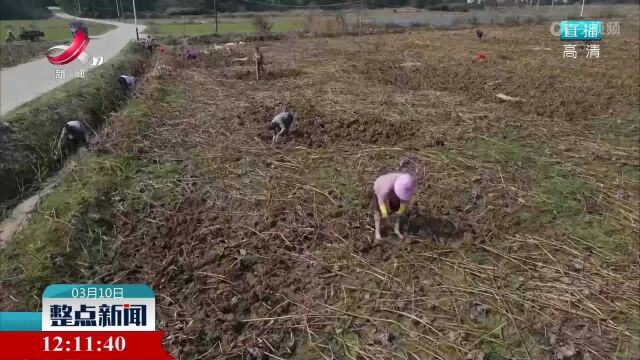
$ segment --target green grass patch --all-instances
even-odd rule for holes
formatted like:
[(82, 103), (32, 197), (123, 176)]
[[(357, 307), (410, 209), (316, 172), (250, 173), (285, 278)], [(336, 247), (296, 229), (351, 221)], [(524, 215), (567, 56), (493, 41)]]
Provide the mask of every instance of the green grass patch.
[(145, 133), (149, 130), (150, 126), (148, 120), (146, 116), (147, 115), (146, 108), (143, 102), (138, 98), (134, 98), (129, 101), (125, 113), (127, 117), (127, 124), (133, 128), (139, 134)]
[(623, 255), (628, 252), (633, 244), (625, 235), (625, 229), (608, 217), (598, 205), (599, 191), (592, 183), (585, 181), (566, 171), (554, 167), (548, 170), (540, 181), (539, 190), (548, 199), (540, 204), (544, 212), (544, 221), (559, 226), (567, 232), (572, 234), (587, 244), (611, 254)]
[(182, 199), (180, 187), (181, 172), (175, 163), (159, 163), (157, 164), (139, 164), (136, 174), (136, 182), (134, 186), (126, 190), (122, 198), (126, 206), (123, 207), (138, 214), (144, 215), (149, 214), (152, 208), (157, 206), (168, 207), (176, 207)]
[(619, 174), (626, 177), (627, 178), (633, 183), (639, 184), (640, 180), (640, 164), (619, 164), (618, 167)]
[[(103, 205), (109, 201), (103, 195), (125, 186), (132, 181), (135, 167), (132, 159), (124, 157), (97, 157), (89, 156), (82, 165), (65, 176), (58, 188), (47, 197), (40, 206), (38, 212), (33, 215), (29, 224), (18, 233), (5, 249), (0, 251), (0, 280), (3, 286), (7, 283), (16, 285), (20, 292), (27, 294), (32, 293), (38, 296), (45, 286), (53, 281), (72, 281), (68, 276), (76, 272), (75, 265), (78, 261), (88, 264), (95, 255), (88, 251), (104, 237), (113, 232), (113, 226), (110, 222), (110, 215)], [(91, 226), (91, 234), (83, 233), (82, 228), (86, 226), (78, 221), (81, 216), (83, 222), (97, 222)], [(30, 298), (26, 304), (20, 304), (26, 309), (33, 309)]]
[(536, 149), (520, 140), (517, 136), (512, 133), (506, 133), (499, 137), (492, 138), (484, 137), (480, 138), (475, 141), (470, 143), (465, 147), (465, 151), (469, 154), (483, 161), (495, 163), (505, 166), (515, 166), (523, 168), (535, 167), (538, 163), (540, 159), (540, 152)]
[(179, 87), (174, 83), (166, 81), (163, 81), (162, 87), (160, 89), (160, 98), (163, 103), (181, 103), (186, 101), (186, 97), (185, 90)]
[[(152, 33), (160, 35), (181, 36), (202, 35), (215, 33), (215, 24), (211, 23), (159, 23), (151, 23), (150, 28)], [(218, 33), (251, 33), (256, 32), (256, 26), (251, 22), (218, 22)], [(302, 24), (290, 21), (275, 21), (271, 30), (273, 32), (284, 32), (298, 30), (302, 29)]]
[(602, 118), (594, 119), (591, 124), (591, 133), (600, 140), (603, 140), (615, 146), (632, 146), (637, 148), (640, 141), (640, 112), (634, 112), (628, 116), (619, 118)]
[(548, 202), (545, 202), (544, 209), (549, 216), (548, 220), (565, 219), (582, 215), (586, 210), (589, 203), (594, 202), (597, 195), (597, 189), (591, 184), (565, 171), (553, 167), (544, 177), (541, 184), (540, 191), (548, 196)]
[[(8, 31), (12, 31), (17, 38), (20, 32), (20, 27), (23, 26), (27, 31), (32, 30), (37, 30), (45, 32), (45, 36), (42, 40), (71, 41), (71, 34), (69, 25), (73, 20), (58, 18), (50, 18), (52, 19), (34, 20), (6, 20), (0, 21), (0, 42), (5, 43), (5, 41)], [(88, 26), (90, 36), (100, 35), (110, 30), (115, 29), (115, 26), (111, 25), (94, 22), (83, 22)]]
[(18, 233), (5, 249), (0, 250), (0, 287), (13, 286), (27, 302), (17, 305), (24, 310), (33, 310), (37, 304), (30, 294), (39, 298), (41, 291), (52, 282), (88, 281), (100, 274), (102, 264), (117, 262), (115, 244), (116, 234), (113, 219), (117, 216), (116, 212), (132, 211), (141, 216), (148, 214), (154, 206), (176, 206), (181, 198), (180, 184), (181, 172), (174, 163), (146, 163), (129, 156), (115, 155), (92, 155), (79, 162), (79, 166), (66, 174), (57, 189), (47, 196), (31, 219), (29, 224)]
[[(600, 200), (600, 190), (592, 183), (571, 172), (559, 167), (551, 159), (543, 157), (543, 151), (520, 140), (511, 133), (493, 138), (481, 138), (467, 145), (465, 149), (468, 155), (483, 161), (498, 164), (505, 167), (524, 168), (535, 172), (535, 191), (543, 196), (536, 206), (541, 210), (543, 222), (559, 228), (583, 241), (585, 246), (595, 247), (610, 254), (624, 254), (632, 244), (629, 240), (624, 226), (617, 223), (606, 215), (610, 209), (604, 208)], [(594, 126), (599, 126), (597, 132), (604, 137), (609, 136), (626, 141), (634, 137), (634, 122), (628, 119), (618, 122), (596, 122)], [(634, 166), (628, 166), (622, 170), (633, 175), (638, 169)], [(530, 221), (532, 213), (523, 213), (519, 215), (525, 221)], [(474, 254), (465, 253), (472, 258)], [(479, 263), (482, 259), (473, 259)]]
[(612, 221), (598, 204), (600, 191), (592, 184), (566, 171), (556, 168), (551, 168), (540, 181), (538, 190), (547, 197), (547, 201), (541, 202), (540, 206), (544, 212), (543, 221), (560, 227), (565, 231), (572, 234), (587, 244), (611, 254), (623, 255), (632, 244), (626, 239), (624, 227)]

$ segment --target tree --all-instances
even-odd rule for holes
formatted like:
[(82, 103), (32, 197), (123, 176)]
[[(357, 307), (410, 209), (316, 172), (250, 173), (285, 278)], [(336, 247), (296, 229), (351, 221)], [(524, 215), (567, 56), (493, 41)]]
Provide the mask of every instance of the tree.
[(47, 10), (47, 6), (54, 6), (55, 2), (52, 0), (23, 0), (19, 1), (13, 0), (0, 0), (0, 20), (19, 19), (32, 19), (49, 17), (52, 14)]

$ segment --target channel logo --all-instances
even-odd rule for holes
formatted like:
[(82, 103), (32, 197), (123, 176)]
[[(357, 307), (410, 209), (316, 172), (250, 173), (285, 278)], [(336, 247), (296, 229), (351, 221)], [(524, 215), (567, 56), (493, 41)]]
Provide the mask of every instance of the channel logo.
[(560, 22), (560, 39), (564, 41), (600, 41), (602, 38), (602, 21), (598, 20), (566, 20)]
[(77, 27), (73, 29), (73, 39), (70, 45), (57, 45), (51, 48), (46, 51), (46, 57), (51, 64), (58, 65), (65, 65), (77, 59), (85, 66), (90, 62), (92, 57), (84, 51), (89, 43), (89, 39), (88, 32), (85, 27)]

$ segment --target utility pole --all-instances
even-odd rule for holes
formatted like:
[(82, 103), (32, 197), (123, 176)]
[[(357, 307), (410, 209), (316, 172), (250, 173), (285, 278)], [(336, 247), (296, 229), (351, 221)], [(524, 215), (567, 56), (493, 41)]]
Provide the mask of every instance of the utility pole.
[(78, 12), (80, 17), (82, 15), (81, 11), (80, 0), (77, 0), (78, 8)]
[(139, 39), (139, 34), (137, 24), (137, 17), (135, 4), (135, 0), (132, 0), (133, 9), (134, 17), (134, 22), (136, 30), (136, 37), (138, 41)]
[(116, 4), (117, 16), (119, 22), (120, 20), (120, 11), (118, 3), (118, 0), (115, 0)]
[(359, 19), (359, 35), (358, 35), (360, 38), (361, 34), (362, 22), (362, 18), (364, 10), (364, 0), (362, 0), (361, 3), (361, 9)]
[(214, 4), (215, 28), (215, 32), (217, 35), (218, 31), (218, 22), (217, 5), (217, 0), (214, 0)]

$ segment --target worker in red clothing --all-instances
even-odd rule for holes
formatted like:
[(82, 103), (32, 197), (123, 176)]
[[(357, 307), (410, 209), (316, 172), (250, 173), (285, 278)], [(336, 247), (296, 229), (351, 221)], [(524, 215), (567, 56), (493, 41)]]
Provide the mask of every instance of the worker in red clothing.
[(264, 56), (261, 51), (258, 45), (256, 45), (254, 54), (254, 58), (256, 66), (256, 80), (259, 80), (259, 77), (260, 73), (264, 71)]

